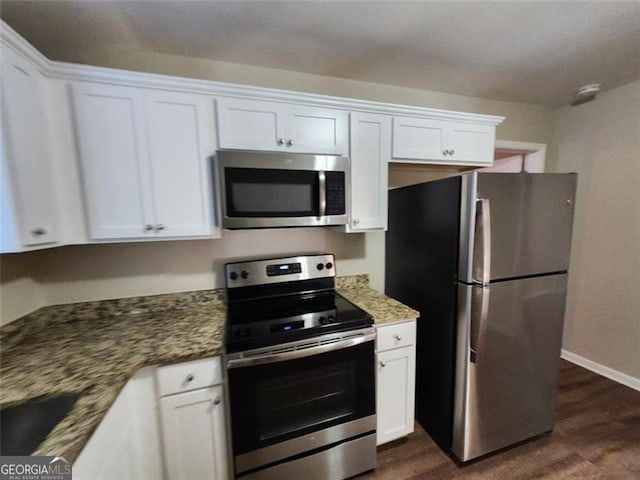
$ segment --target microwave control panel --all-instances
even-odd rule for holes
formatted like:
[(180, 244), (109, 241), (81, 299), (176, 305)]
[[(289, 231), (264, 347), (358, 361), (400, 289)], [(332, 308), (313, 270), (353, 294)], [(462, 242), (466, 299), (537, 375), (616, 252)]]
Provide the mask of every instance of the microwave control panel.
[(345, 205), (345, 173), (336, 171), (326, 171), (326, 206), (325, 215), (344, 215), (346, 210)]

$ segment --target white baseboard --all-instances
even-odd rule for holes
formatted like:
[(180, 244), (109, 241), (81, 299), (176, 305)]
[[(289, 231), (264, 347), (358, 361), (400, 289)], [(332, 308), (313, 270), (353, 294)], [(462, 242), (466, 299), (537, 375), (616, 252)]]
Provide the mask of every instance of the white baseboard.
[(612, 380), (640, 392), (640, 379), (613, 369), (576, 354), (563, 349), (561, 350), (561, 358), (566, 360)]

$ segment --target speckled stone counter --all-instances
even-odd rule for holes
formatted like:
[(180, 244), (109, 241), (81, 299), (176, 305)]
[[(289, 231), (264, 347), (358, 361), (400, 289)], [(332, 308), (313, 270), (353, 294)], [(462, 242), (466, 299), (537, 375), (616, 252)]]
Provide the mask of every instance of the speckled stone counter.
[[(0, 405), (5, 406), (22, 403), (33, 398), (52, 396), (64, 393), (75, 393), (81, 395), (69, 415), (58, 424), (33, 454), (38, 455), (62, 455), (76, 458), (128, 380), (142, 367), (173, 363), (223, 354), (225, 332), (226, 302), (224, 290), (213, 290), (90, 302), (45, 307), (0, 328)], [(369, 287), (367, 275), (337, 278), (336, 286), (340, 293), (372, 315), (377, 324), (417, 318), (419, 313)]]
[(81, 394), (70, 414), (56, 426), (34, 454), (70, 456), (76, 458), (127, 381), (141, 368), (145, 366), (175, 363), (191, 359), (220, 355), (223, 351), (226, 305), (223, 290), (204, 291), (52, 306), (42, 308), (0, 328), (0, 402), (3, 406), (20, 403), (32, 398), (50, 396), (68, 392)]
[(419, 312), (416, 311), (392, 298), (385, 295), (377, 291), (369, 286), (369, 282), (368, 275), (356, 275), (347, 277), (338, 277), (336, 283), (336, 288), (338, 292), (350, 301), (372, 315), (375, 324), (377, 325), (415, 319), (419, 317)]

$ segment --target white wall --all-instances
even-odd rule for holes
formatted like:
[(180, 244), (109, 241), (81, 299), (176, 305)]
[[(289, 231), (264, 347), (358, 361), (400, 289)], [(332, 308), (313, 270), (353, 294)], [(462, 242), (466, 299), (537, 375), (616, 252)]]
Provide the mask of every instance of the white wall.
[[(237, 258), (278, 256), (303, 252), (335, 252), (337, 269), (340, 275), (377, 271), (366, 266), (367, 253), (370, 248), (364, 234), (345, 234), (321, 228), (308, 229), (283, 229), (248, 231), (223, 231), (224, 239), (69, 246), (25, 253), (2, 256), (1, 323), (6, 323), (44, 305), (225, 287), (222, 272), (224, 263)], [(375, 283), (382, 277), (379, 273)]]
[[(295, 253), (302, 251), (321, 250), (336, 253), (338, 274), (370, 273), (372, 285), (382, 291), (384, 271), (384, 233), (342, 234), (325, 228), (236, 232), (224, 231), (222, 240), (161, 242), (73, 246), (15, 255), (5, 255), (1, 257), (0, 298), (2, 302), (1, 321), (5, 323), (44, 304), (50, 304), (211, 288), (224, 286), (219, 274), (221, 264), (230, 257)], [(506, 116), (506, 120), (498, 129), (498, 139), (545, 143), (551, 140), (552, 109), (544, 107), (505, 102), (287, 71), (148, 52), (122, 52), (93, 54), (84, 59), (86, 63), (108, 67), (167, 74), (307, 92)]]
[(42, 266), (39, 262), (31, 262), (29, 258), (31, 254), (16, 254), (1, 256), (0, 263), (0, 326), (46, 305), (45, 290), (38, 282)]
[(578, 171), (578, 183), (567, 310), (563, 346), (565, 350), (640, 380), (640, 80), (602, 94), (592, 102), (575, 107), (560, 108), (555, 115), (555, 153), (551, 159), (552, 169), (559, 172)]

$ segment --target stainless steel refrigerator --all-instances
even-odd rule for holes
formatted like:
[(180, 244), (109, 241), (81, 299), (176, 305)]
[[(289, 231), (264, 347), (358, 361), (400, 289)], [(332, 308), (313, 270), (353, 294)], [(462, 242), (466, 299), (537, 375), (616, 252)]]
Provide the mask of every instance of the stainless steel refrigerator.
[(416, 419), (442, 448), (464, 462), (552, 430), (564, 315), (577, 174), (473, 173), (389, 191), (389, 227), (386, 237), (386, 293), (421, 312), (417, 324), (416, 387)]

